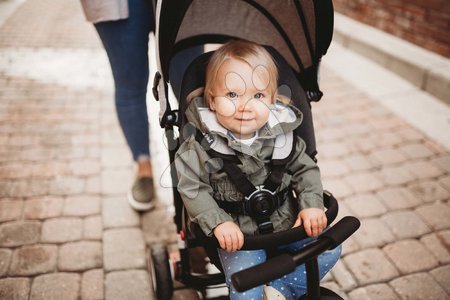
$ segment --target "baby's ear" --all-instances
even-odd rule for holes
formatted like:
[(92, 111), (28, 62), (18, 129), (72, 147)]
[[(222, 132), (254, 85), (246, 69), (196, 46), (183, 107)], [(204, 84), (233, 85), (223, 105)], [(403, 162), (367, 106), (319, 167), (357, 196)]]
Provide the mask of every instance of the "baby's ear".
[(214, 96), (213, 98), (211, 94), (210, 93), (207, 97), (206, 95), (204, 96), (208, 98), (206, 98), (210, 109), (213, 111), (215, 111), (215, 105)]

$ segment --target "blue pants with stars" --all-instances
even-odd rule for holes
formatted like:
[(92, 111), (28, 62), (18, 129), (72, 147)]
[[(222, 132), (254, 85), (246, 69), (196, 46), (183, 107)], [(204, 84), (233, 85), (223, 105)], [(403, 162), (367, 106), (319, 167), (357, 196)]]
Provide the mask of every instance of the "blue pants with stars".
[[(266, 261), (267, 257), (265, 250), (239, 251), (229, 253), (223, 249), (219, 249), (219, 255), (226, 277), (226, 283), (230, 291), (230, 300), (263, 300), (263, 286), (259, 286), (242, 293), (237, 292), (231, 284), (231, 275), (241, 270), (257, 265)], [(293, 272), (273, 281), (268, 284), (284, 295), (288, 299), (297, 299), (306, 293), (306, 273), (304, 265), (299, 265)], [(318, 262), (320, 277), (321, 280), (331, 269), (335, 265), (339, 258), (341, 253), (341, 245), (334, 249), (325, 252), (318, 257)], [(313, 240), (311, 237), (303, 240), (279, 247), (281, 249), (285, 249), (291, 251), (298, 251)]]

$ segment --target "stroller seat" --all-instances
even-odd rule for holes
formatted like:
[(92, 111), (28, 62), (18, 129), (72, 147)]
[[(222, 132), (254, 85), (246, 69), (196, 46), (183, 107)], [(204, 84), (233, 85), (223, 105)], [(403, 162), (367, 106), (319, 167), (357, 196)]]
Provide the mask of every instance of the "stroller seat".
[[(225, 282), (223, 273), (198, 275), (191, 273), (190, 258), (190, 249), (197, 247), (203, 247), (212, 263), (220, 270), (223, 270), (217, 252), (218, 242), (213, 238), (206, 237), (198, 225), (189, 222), (186, 210), (183, 205), (180, 195), (176, 193), (175, 204), (175, 223), (182, 239), (180, 251), (181, 260), (172, 267), (175, 272), (175, 279), (188, 286), (200, 289)], [(306, 153), (313, 159), (316, 153), (315, 146), (314, 129), (312, 123), (311, 109), (304, 92), (286, 61), (273, 48), (266, 46), (267, 51), (273, 56), (279, 70), (279, 93), (291, 99), (295, 106), (300, 108), (304, 116), (304, 121), (295, 133), (305, 140), (307, 147)], [(204, 86), (206, 67), (213, 52), (207, 52), (195, 59), (190, 65), (184, 75), (182, 85), (177, 124), (180, 128), (179, 143), (186, 139), (195, 132), (195, 129), (189, 129), (183, 114), (187, 107), (186, 99), (188, 94), (195, 90)], [(267, 262), (268, 266), (258, 266), (264, 269), (248, 274), (233, 274), (233, 280), (235, 287), (245, 289), (256, 284), (269, 281), (276, 277), (287, 273), (285, 268), (288, 264), (290, 271), (297, 263), (287, 254), (280, 259), (276, 257)], [(246, 237), (243, 249), (258, 249), (267, 247), (267, 245), (286, 244), (307, 237), (303, 229), (299, 229), (267, 235), (253, 237), (253, 236)], [(310, 282), (316, 282), (316, 286), (311, 288), (324, 295), (329, 295), (333, 292), (318, 288), (318, 273), (317, 260), (308, 259), (309, 264)], [(323, 195), (327, 209), (327, 218), (331, 224), (337, 214), (337, 202), (331, 194), (327, 192)], [(354, 230), (357, 225), (353, 220), (346, 220), (342, 226), (346, 227), (347, 232)], [(339, 245), (344, 234), (342, 234), (338, 242), (335, 238), (326, 240), (333, 243), (334, 247)], [(322, 252), (331, 247), (329, 243), (326, 248), (319, 247)], [(166, 280), (172, 280), (167, 271)], [(161, 259), (153, 257), (154, 262)], [(167, 289), (167, 283), (163, 283), (164, 288)], [(306, 259), (302, 255), (300, 259)], [(162, 252), (158, 249), (157, 253)]]
[[(158, 0), (156, 11), (156, 35), (158, 72), (154, 75), (153, 94), (160, 104), (160, 125), (165, 129), (171, 164), (181, 141), (189, 136), (189, 129), (183, 115), (187, 105), (185, 99), (190, 92), (204, 86), (205, 69), (211, 53), (205, 53), (193, 61), (183, 76), (180, 100), (178, 102), (179, 110), (172, 110), (169, 99), (168, 87), (170, 76), (170, 64), (177, 54), (192, 47), (212, 43), (223, 43), (232, 39), (245, 39), (265, 46), (274, 59), (279, 69), (278, 93), (292, 99), (293, 104), (302, 112), (304, 118), (302, 124), (294, 132), (306, 142), (306, 155), (314, 159), (316, 154), (316, 148), (310, 102), (320, 100), (322, 94), (317, 83), (317, 74), (321, 57), (326, 53), (331, 41), (333, 29), (333, 9), (332, 0), (279, 0), (275, 1), (263, 0)], [(205, 238), (201, 231), (189, 228), (182, 200), (176, 188), (177, 184), (176, 172), (172, 163), (171, 167), (175, 212), (174, 220), (177, 227), (181, 260), (170, 266), (165, 245), (154, 245), (151, 250), (152, 268), (154, 275), (157, 299), (171, 299), (174, 278), (189, 287), (199, 289), (224, 282), (224, 274), (193, 274), (190, 269), (189, 248), (207, 245), (208, 252), (216, 252), (217, 242), (210, 238)], [(358, 228), (360, 221), (351, 217), (345, 217), (331, 228), (316, 241), (294, 255), (285, 254), (273, 258), (262, 264), (235, 274), (231, 277), (236, 290), (243, 290), (265, 283), (276, 277), (287, 273), (297, 265), (305, 263), (307, 271), (308, 293), (305, 299), (318, 299), (322, 296), (332, 295), (330, 299), (341, 299), (336, 294), (320, 289), (316, 256), (330, 247), (336, 247)], [(301, 239), (306, 236), (303, 228), (298, 228), (266, 235), (245, 237), (243, 246), (249, 249), (265, 248), (275, 240), (285, 244), (294, 238)], [(327, 218), (331, 222), (337, 212), (337, 202), (331, 194), (324, 193), (324, 202), (328, 205)], [(210, 259), (217, 264), (213, 254)]]

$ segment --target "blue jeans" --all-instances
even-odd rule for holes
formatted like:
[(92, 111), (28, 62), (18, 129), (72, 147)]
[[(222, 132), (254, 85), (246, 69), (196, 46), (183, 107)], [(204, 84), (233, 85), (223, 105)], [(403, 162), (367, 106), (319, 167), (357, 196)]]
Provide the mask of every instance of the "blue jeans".
[[(264, 262), (267, 259), (266, 250), (238, 251), (230, 253), (222, 249), (219, 249), (219, 255), (225, 274), (227, 285), (230, 291), (230, 299), (235, 300), (263, 300), (263, 286), (259, 286), (242, 293), (237, 292), (231, 284), (230, 278), (232, 274)], [(297, 299), (306, 293), (306, 273), (304, 265), (299, 265), (293, 272), (273, 281), (268, 284), (284, 295), (288, 299)], [(321, 280), (331, 269), (335, 265), (339, 258), (341, 253), (341, 245), (336, 248), (325, 252), (318, 257), (318, 261), (320, 277)], [(295, 251), (299, 250), (313, 240), (309, 238), (280, 247), (280, 249), (285, 249), (291, 251)]]
[[(135, 161), (142, 157), (150, 158), (149, 143), (149, 127), (146, 102), (147, 86), (149, 78), (149, 66), (148, 49), (149, 35), (155, 28), (155, 19), (151, 0), (129, 0), (129, 19), (96, 23), (95, 27), (98, 33), (109, 58), (115, 85), (115, 103), (120, 125)], [(173, 89), (179, 91), (182, 77), (187, 66), (197, 55), (202, 53), (203, 47), (196, 47), (194, 51), (184, 52), (177, 56), (170, 68), (172, 74), (171, 78)]]

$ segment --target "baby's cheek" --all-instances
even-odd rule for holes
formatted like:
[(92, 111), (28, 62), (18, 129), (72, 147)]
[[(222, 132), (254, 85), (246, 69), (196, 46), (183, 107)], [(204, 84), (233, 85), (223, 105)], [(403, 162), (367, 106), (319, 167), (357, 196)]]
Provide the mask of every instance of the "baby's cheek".
[(215, 103), (216, 113), (222, 116), (227, 117), (233, 116), (235, 114), (236, 110), (235, 104), (232, 101), (225, 97), (216, 97), (215, 99)]

